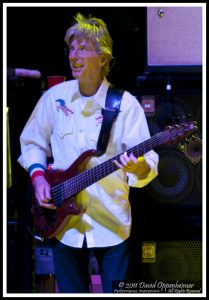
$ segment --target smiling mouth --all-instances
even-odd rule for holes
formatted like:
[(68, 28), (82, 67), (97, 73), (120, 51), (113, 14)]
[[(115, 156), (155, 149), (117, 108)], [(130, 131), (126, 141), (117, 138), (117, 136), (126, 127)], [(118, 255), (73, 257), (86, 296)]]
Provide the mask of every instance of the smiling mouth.
[(83, 67), (83, 65), (79, 64), (74, 64), (72, 65), (73, 69), (79, 69)]

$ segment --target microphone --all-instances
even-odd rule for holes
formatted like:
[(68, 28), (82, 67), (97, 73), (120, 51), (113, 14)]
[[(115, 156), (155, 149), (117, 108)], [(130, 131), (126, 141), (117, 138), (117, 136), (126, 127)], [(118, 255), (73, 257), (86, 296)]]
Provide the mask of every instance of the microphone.
[(8, 68), (7, 73), (8, 71), (8, 76), (9, 78), (18, 77), (28, 78), (39, 79), (41, 76), (41, 72), (37, 70), (33, 70), (21, 68)]

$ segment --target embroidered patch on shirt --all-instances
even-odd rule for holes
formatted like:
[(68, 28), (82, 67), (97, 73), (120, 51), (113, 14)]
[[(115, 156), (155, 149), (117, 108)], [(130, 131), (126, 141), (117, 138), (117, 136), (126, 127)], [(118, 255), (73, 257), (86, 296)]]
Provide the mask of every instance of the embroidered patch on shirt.
[(65, 102), (66, 101), (62, 99), (58, 99), (55, 101), (59, 103), (56, 108), (58, 112), (61, 111), (63, 111), (66, 116), (71, 117), (71, 116), (74, 112), (68, 107), (66, 106)]

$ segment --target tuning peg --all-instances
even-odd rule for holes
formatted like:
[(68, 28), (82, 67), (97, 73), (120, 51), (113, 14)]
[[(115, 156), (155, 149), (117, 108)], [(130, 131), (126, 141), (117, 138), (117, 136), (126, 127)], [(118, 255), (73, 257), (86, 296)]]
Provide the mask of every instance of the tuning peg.
[(192, 135), (191, 136), (192, 140), (196, 140), (198, 137), (198, 136), (194, 134)]
[(197, 121), (194, 121), (194, 124), (195, 128), (198, 128), (198, 124)]
[(183, 143), (179, 143), (178, 145), (180, 150), (184, 151), (183, 150), (185, 149), (185, 145)]

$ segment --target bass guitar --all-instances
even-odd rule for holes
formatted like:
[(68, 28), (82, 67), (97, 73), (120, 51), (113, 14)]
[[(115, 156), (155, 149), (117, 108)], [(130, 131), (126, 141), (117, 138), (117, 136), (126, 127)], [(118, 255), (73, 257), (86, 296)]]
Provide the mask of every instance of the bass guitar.
[[(32, 208), (33, 222), (36, 232), (38, 232), (42, 238), (50, 238), (55, 237), (56, 233), (65, 225), (68, 220), (69, 215), (78, 215), (81, 211), (75, 204), (75, 195), (89, 186), (107, 176), (117, 170), (119, 168), (112, 162), (115, 160), (119, 161), (120, 154), (90, 169), (85, 170), (85, 166), (92, 157), (98, 156), (97, 151), (93, 149), (83, 152), (68, 169), (64, 171), (59, 171), (50, 169), (46, 171), (46, 180), (50, 183), (52, 200), (58, 209), (48, 209), (41, 207), (36, 199), (33, 199), (32, 204)], [(153, 136), (149, 139), (133, 147), (127, 151), (128, 154), (132, 153), (137, 157), (142, 155), (161, 144), (172, 145), (186, 137), (188, 135), (194, 132), (197, 128), (195, 122), (191, 121), (190, 122), (172, 125), (165, 128), (165, 130)]]

